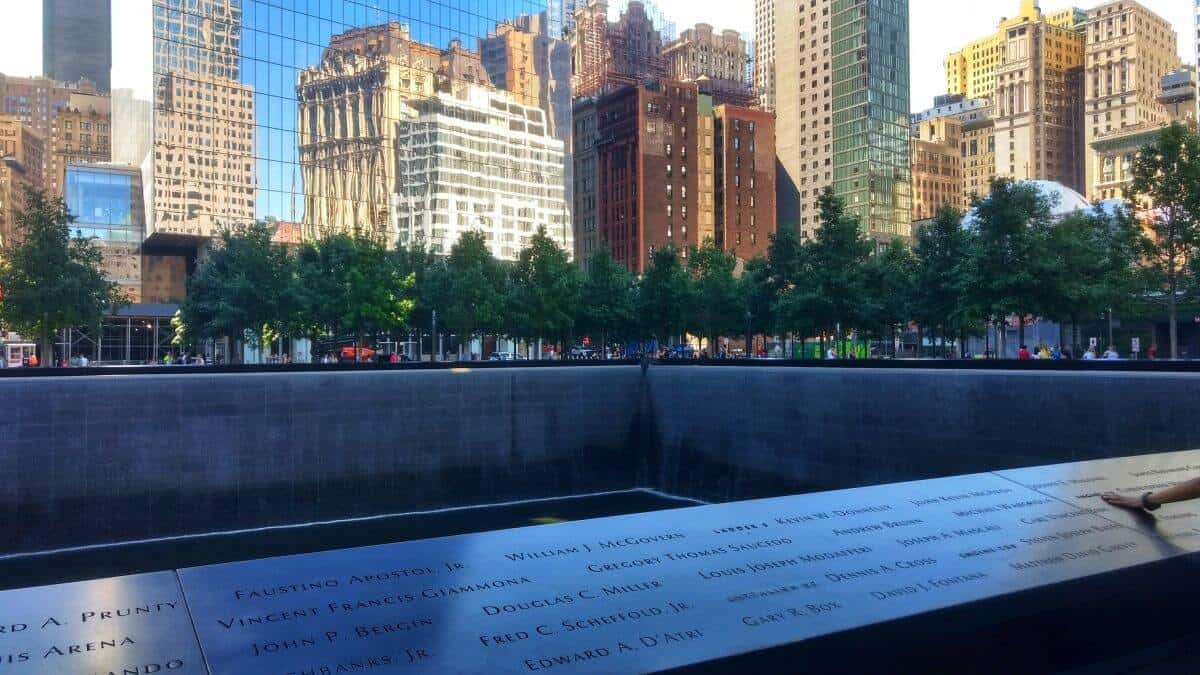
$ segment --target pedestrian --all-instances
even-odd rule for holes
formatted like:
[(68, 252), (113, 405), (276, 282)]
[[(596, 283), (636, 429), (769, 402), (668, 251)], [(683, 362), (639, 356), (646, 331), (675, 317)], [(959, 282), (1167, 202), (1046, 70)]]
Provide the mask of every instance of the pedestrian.
[(1157, 347), (1156, 343), (1152, 343), (1148, 349), (1146, 353), (1146, 357), (1151, 360), (1155, 360), (1157, 357)]
[(1021, 344), (1019, 348), (1017, 356), (1019, 360), (1030, 360), (1032, 356), (1029, 350), (1025, 344)]
[(831, 346), (828, 350), (826, 354), (826, 360), (837, 360), (837, 355), (835, 349)]
[(1104, 354), (1104, 360), (1119, 360), (1120, 356), (1115, 346), (1110, 344)]
[(1045, 343), (1042, 343), (1039, 349), (1038, 354), (1038, 358), (1044, 360), (1048, 360), (1052, 357), (1049, 349)]
[(86, 356), (81, 352), (78, 357), (78, 361), (79, 367), (87, 368), (89, 364), (89, 361)]
[(1061, 360), (1064, 358), (1062, 349), (1060, 345), (1056, 344), (1050, 354), (1050, 358), (1054, 360)]
[(1089, 346), (1089, 347), (1083, 356), (1083, 360), (1096, 360), (1097, 358), (1096, 350), (1095, 346)]

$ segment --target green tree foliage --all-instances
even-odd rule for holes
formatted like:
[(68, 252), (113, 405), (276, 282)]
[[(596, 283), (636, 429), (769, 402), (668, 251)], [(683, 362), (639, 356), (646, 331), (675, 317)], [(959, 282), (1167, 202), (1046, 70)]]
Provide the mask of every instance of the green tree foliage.
[(602, 345), (606, 347), (609, 337), (620, 336), (629, 337), (633, 331), (635, 311), (634, 304), (634, 278), (624, 267), (615, 262), (606, 250), (602, 249), (591, 257), (586, 276), (582, 282), (581, 299), (577, 311), (576, 326), (584, 334), (593, 334), (599, 337)]
[(895, 239), (871, 258), (864, 268), (865, 288), (862, 317), (858, 325), (869, 334), (882, 338), (893, 339), (896, 331), (911, 318), (917, 271), (917, 261), (912, 251), (900, 239)]
[(1168, 312), (1171, 358), (1178, 358), (1178, 320), (1179, 306), (1200, 289), (1192, 283), (1195, 278), (1189, 272), (1200, 251), (1200, 135), (1179, 124), (1174, 124), (1161, 132), (1155, 142), (1138, 153), (1133, 164), (1133, 194), (1157, 207), (1157, 216), (1150, 221), (1153, 232), (1152, 244), (1146, 250), (1149, 273), (1156, 290), (1160, 291)]
[(681, 263), (678, 251), (672, 246), (664, 246), (653, 250), (651, 261), (637, 287), (636, 302), (637, 314), (645, 336), (654, 338), (664, 344), (683, 333), (693, 310), (694, 295), (690, 276)]
[(571, 336), (576, 312), (581, 296), (582, 277), (578, 267), (572, 263), (566, 252), (547, 236), (544, 228), (539, 228), (526, 247), (520, 251), (518, 259), (512, 270), (506, 312), (512, 335), (564, 339)]
[(686, 265), (692, 277), (692, 291), (694, 298), (694, 310), (688, 321), (688, 327), (707, 339), (709, 356), (715, 356), (717, 337), (734, 332), (741, 323), (745, 304), (742, 300), (738, 283), (734, 273), (737, 263), (735, 256), (718, 248), (710, 238), (701, 245), (691, 248)]
[(808, 336), (815, 327), (810, 322), (806, 323), (804, 315), (781, 311), (785, 305), (779, 302), (780, 296), (803, 282), (808, 272), (806, 251), (794, 229), (780, 229), (771, 236), (766, 258), (746, 262), (742, 283), (746, 306), (751, 315), (751, 325), (764, 330), (779, 329)]
[(971, 234), (961, 226), (962, 214), (953, 208), (943, 206), (935, 215), (934, 220), (918, 232), (913, 251), (915, 265), (910, 308), (912, 318), (921, 327), (943, 335), (960, 335), (966, 327), (979, 321), (968, 301), (968, 262), (973, 243)]
[(397, 257), (377, 238), (360, 233), (350, 234), (334, 234), (301, 246), (296, 258), (297, 293), (300, 298), (300, 323), (306, 333), (313, 336), (329, 333), (336, 335), (351, 332), (361, 335), (370, 331), (400, 331), (407, 327), (409, 317), (415, 305), (415, 273), (405, 268)]
[(1046, 309), (1047, 285), (1052, 273), (1053, 256), (1049, 253), (1052, 203), (1035, 185), (1002, 178), (993, 181), (988, 195), (976, 203), (972, 227), (974, 231), (967, 278), (968, 295), (966, 300), (981, 310), (983, 316), (998, 320), (1015, 314), (1020, 321), (1020, 340), (1024, 342), (1024, 318)]
[(23, 197), (23, 208), (15, 212), (16, 241), (6, 242), (0, 256), (0, 323), (22, 334), (40, 339), (41, 366), (53, 366), (52, 337), (56, 331), (72, 326), (88, 326), (98, 330), (104, 315), (128, 302), (116, 285), (105, 278), (101, 271), (102, 253), (90, 240), (71, 236), (70, 225), (73, 219), (62, 199), (49, 196), (41, 190), (27, 190)]
[(180, 317), (185, 333), (195, 340), (228, 337), (238, 340), (248, 337), (251, 342), (258, 342), (264, 331), (284, 332), (293, 320), (295, 310), (294, 281), (294, 267), (285, 247), (271, 242), (273, 229), (263, 222), (224, 230), (217, 244), (200, 263), (196, 271), (188, 280), (186, 297), (180, 308)]
[(500, 331), (505, 327), (507, 270), (492, 255), (481, 232), (467, 232), (460, 237), (443, 264), (437, 265), (431, 275), (431, 300), (445, 326), (465, 340), (480, 333)]
[[(1113, 215), (1097, 210), (1071, 214), (1054, 224), (1049, 233), (1048, 253), (1052, 257), (1047, 273), (1043, 278), (1046, 297), (1042, 303), (1044, 313), (1064, 324), (1078, 325), (1080, 317), (1094, 317), (1111, 310), (1123, 313), (1131, 310), (1143, 283), (1138, 264), (1139, 257), (1148, 244), (1132, 215), (1124, 210)], [(1074, 348), (1079, 348), (1077, 331), (1073, 331), (1076, 342)]]
[(420, 235), (417, 240), (397, 247), (393, 254), (399, 275), (404, 278), (411, 277), (414, 283), (412, 297), (414, 304), (408, 320), (409, 327), (430, 327), (432, 323), (433, 303), (430, 295), (431, 281), (440, 261)]
[(804, 292), (811, 310), (811, 316), (818, 327), (833, 333), (838, 337), (839, 349), (842, 342), (841, 337), (847, 329), (866, 324), (868, 319), (864, 312), (867, 289), (865, 267), (874, 247), (871, 241), (866, 238), (857, 219), (846, 214), (842, 203), (828, 186), (818, 199), (821, 226), (816, 231), (813, 239), (805, 244), (808, 272)]

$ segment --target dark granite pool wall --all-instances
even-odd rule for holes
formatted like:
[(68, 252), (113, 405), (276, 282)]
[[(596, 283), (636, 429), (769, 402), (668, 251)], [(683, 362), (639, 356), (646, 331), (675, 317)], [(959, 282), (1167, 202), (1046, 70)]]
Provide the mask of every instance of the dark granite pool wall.
[(651, 369), (648, 384), (661, 470), (654, 483), (666, 492), (713, 501), (722, 501), (929, 478), (1007, 468), (1200, 447), (1200, 374), (1107, 372), (1026, 372), (1008, 371), (790, 368), (664, 367)]
[(642, 487), (715, 501), (863, 485), (1091, 458), (1200, 447), (1200, 374), (655, 366), (644, 379), (639, 368), (629, 366), (353, 372), (200, 373), (90, 377), (0, 378), (0, 554), (153, 537)]
[(153, 537), (620, 489), (647, 484), (643, 442), (635, 437), (641, 394), (639, 368), (629, 366), (506, 370), (178, 375), (0, 379), (0, 554)]

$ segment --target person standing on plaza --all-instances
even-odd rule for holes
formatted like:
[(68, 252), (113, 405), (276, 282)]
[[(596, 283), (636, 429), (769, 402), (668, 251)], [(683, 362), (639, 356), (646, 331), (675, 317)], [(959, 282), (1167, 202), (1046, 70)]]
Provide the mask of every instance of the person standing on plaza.
[(1021, 344), (1019, 348), (1017, 358), (1020, 360), (1031, 360), (1032, 356), (1029, 350), (1025, 344)]
[(1114, 345), (1109, 345), (1104, 355), (1104, 360), (1119, 360), (1120, 356)]

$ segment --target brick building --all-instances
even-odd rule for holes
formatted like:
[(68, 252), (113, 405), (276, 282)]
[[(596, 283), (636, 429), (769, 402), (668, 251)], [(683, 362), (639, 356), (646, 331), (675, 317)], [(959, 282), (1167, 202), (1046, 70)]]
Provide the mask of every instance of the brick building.
[(775, 197), (775, 173), (774, 114), (765, 111), (725, 104), (714, 109), (715, 127), (715, 189), (714, 193), (715, 242), (724, 249), (733, 253), (741, 260), (766, 255), (771, 235), (776, 231)]

